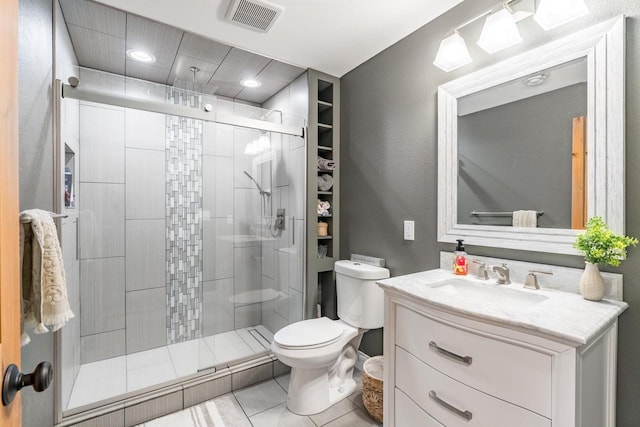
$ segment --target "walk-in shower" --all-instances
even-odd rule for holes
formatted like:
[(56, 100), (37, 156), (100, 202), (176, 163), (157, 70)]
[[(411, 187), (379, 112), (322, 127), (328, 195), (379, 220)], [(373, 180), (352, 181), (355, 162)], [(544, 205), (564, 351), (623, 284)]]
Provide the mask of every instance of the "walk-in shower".
[[(69, 197), (61, 230), (70, 299), (77, 317), (62, 331), (58, 350), (61, 386), (61, 408), (69, 414), (110, 403), (267, 354), (274, 331), (303, 318), (305, 162), (304, 121), (248, 105), (114, 75), (82, 69), (77, 87), (65, 86), (61, 105), (60, 124)], [(212, 104), (213, 110), (207, 114), (204, 104)]]

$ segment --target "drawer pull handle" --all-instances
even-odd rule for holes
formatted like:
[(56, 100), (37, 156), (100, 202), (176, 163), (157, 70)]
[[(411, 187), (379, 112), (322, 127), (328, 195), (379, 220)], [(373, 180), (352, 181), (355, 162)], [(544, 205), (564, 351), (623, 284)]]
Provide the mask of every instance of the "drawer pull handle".
[(472, 357), (468, 356), (461, 356), (444, 349), (438, 346), (436, 342), (432, 341), (429, 344), (429, 348), (439, 354), (460, 363), (464, 364), (468, 366), (472, 364)]
[(468, 421), (472, 420), (472, 413), (469, 411), (463, 411), (450, 404), (438, 397), (435, 391), (431, 390), (428, 396), (441, 406), (459, 416)]

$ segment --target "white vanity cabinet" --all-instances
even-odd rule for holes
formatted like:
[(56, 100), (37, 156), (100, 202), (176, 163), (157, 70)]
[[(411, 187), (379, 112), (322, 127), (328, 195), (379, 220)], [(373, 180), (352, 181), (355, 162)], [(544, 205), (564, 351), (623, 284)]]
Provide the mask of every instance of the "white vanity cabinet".
[[(517, 427), (614, 427), (617, 330), (617, 315), (598, 327), (597, 333), (584, 344), (518, 325), (516, 321), (509, 324), (431, 303), (422, 295), (412, 295), (411, 289), (403, 289), (396, 278), (381, 282), (385, 292), (385, 325), (384, 344), (385, 366), (384, 399), (384, 427), (440, 426)], [(396, 280), (394, 287), (383, 285)]]

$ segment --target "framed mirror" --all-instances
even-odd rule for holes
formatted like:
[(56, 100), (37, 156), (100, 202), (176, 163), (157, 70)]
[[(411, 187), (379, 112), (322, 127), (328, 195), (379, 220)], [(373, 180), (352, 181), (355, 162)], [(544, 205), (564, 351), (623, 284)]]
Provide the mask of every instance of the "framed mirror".
[(454, 243), (459, 238), (472, 245), (566, 254), (579, 254), (571, 245), (589, 217), (601, 216), (615, 232), (624, 233), (624, 17), (620, 16), (596, 25), (442, 85), (438, 88), (438, 241)]

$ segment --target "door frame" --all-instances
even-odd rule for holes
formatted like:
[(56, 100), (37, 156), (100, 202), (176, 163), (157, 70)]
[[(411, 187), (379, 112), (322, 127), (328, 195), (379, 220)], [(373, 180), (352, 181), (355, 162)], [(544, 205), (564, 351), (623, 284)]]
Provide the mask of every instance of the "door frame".
[[(20, 367), (20, 313), (21, 309), (20, 296), (19, 239), (19, 171), (18, 154), (19, 150), (18, 135), (18, 0), (0, 0), (0, 95), (0, 159), (0, 363), (3, 377), (8, 364), (14, 364)], [(11, 404), (0, 408), (0, 427), (17, 427), (21, 425), (21, 414), (22, 400), (20, 392)]]

